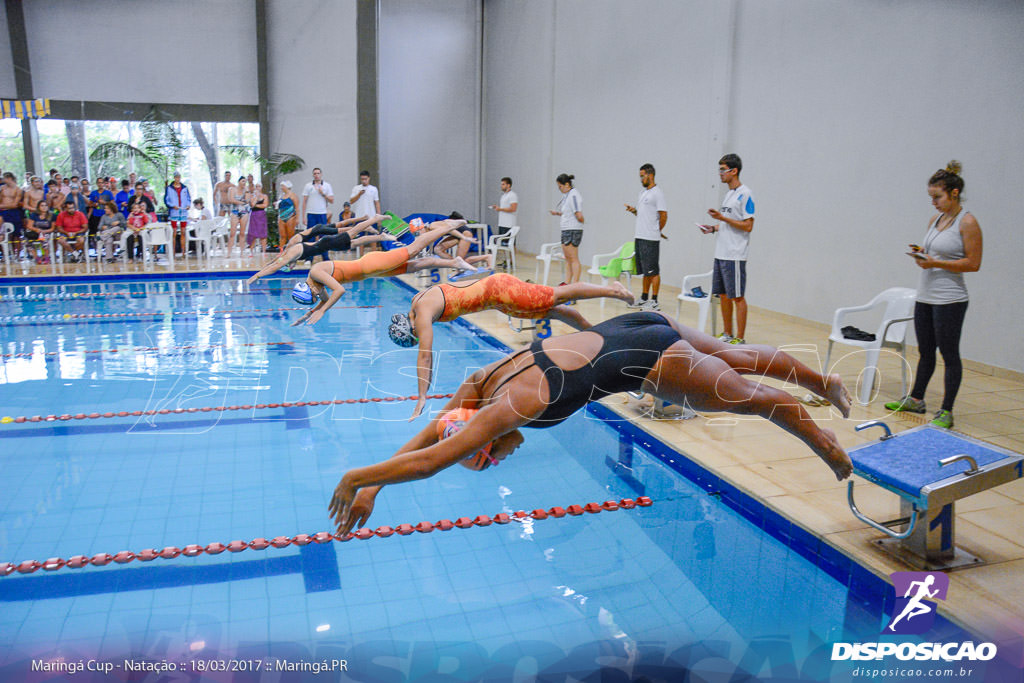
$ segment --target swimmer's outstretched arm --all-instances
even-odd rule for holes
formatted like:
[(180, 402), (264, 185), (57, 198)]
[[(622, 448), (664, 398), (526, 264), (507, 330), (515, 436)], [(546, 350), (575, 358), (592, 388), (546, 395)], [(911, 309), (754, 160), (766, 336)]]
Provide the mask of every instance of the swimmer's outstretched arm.
[(289, 246), (276, 258), (248, 279), (247, 284), (252, 284), (262, 278), (274, 273), (297, 260), (302, 253), (302, 248), (301, 243)]
[[(477, 413), (462, 430), (443, 441), (438, 441), (436, 433), (436, 418), (394, 456), (381, 463), (351, 470), (345, 474), (336, 488), (329, 507), (329, 512), (337, 526), (338, 534), (346, 534), (358, 523), (364, 523), (372, 510), (373, 500), (382, 486), (428, 478), (477, 451), (488, 443), (512, 431), (525, 422), (504, 399), (498, 403), (486, 406)], [(458, 405), (453, 398), (448, 405)], [(409, 451), (409, 446), (420, 446)]]
[(326, 298), (321, 297), (321, 302), (309, 313), (307, 325), (313, 325), (320, 320), (326, 311), (336, 304), (346, 291), (342, 284), (329, 275), (323, 279), (315, 278), (332, 291)]
[(426, 402), (426, 395), (429, 390), (432, 378), (433, 356), (432, 348), (433, 326), (428, 314), (422, 313), (416, 316), (415, 331), (419, 341), (419, 348), (417, 360), (417, 368), (418, 390), (417, 402), (412, 415), (409, 420), (414, 420), (421, 414)]

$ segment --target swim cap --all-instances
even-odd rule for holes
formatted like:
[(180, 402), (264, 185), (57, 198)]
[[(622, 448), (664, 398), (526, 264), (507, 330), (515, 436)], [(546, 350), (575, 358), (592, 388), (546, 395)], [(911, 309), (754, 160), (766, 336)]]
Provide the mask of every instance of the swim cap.
[[(464, 408), (456, 408), (451, 410), (439, 419), (437, 426), (437, 434), (440, 441), (447, 438), (461, 430), (478, 411), (474, 409)], [(468, 456), (458, 463), (461, 465), (476, 471), (480, 471), (498, 462), (491, 457), (490, 452), (493, 445), (493, 441), (487, 444), (475, 453)]]
[(412, 347), (418, 343), (418, 339), (413, 331), (410, 319), (406, 314), (397, 313), (392, 316), (388, 331), (389, 337), (395, 344), (404, 348)]
[(312, 305), (314, 302), (314, 297), (311, 289), (306, 282), (298, 282), (293, 288), (291, 295), (295, 302), (305, 305)]

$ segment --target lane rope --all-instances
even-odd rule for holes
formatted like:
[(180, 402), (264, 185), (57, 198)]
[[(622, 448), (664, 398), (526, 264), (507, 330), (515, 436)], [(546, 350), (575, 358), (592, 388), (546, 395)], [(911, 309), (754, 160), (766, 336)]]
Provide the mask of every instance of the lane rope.
[(372, 529), (366, 527), (358, 529), (343, 536), (326, 532), (275, 537), (271, 539), (261, 537), (248, 541), (236, 540), (225, 544), (215, 542), (205, 545), (191, 544), (184, 547), (168, 546), (160, 550), (148, 548), (135, 553), (125, 550), (115, 554), (99, 553), (92, 556), (77, 555), (67, 559), (56, 557), (43, 561), (29, 560), (18, 563), (0, 562), (0, 578), (14, 573), (31, 574), (41, 569), (50, 572), (65, 568), (79, 569), (88, 565), (105, 566), (111, 563), (126, 564), (133, 561), (147, 562), (158, 558), (171, 560), (180, 556), (195, 557), (202, 554), (217, 555), (225, 551), (238, 553), (248, 549), (264, 550), (270, 547), (283, 548), (290, 545), (305, 546), (312, 542), (323, 544), (334, 541), (345, 542), (355, 539), (366, 540), (375, 537), (385, 538), (394, 535), (407, 536), (415, 532), (426, 534), (435, 530), (448, 531), (454, 528), (467, 529), (474, 526), (483, 527), (507, 524), (512, 521), (539, 520), (569, 516), (576, 517), (608, 511), (652, 506), (653, 502), (647, 495), (634, 499), (609, 500), (604, 502), (534, 510), (528, 513), (521, 510), (510, 515), (502, 512), (493, 516), (479, 515), (475, 518), (461, 517), (455, 520), (443, 519), (435, 523), (424, 521), (414, 525), (405, 523), (394, 526), (382, 526)]
[[(193, 316), (214, 315), (236, 313), (254, 313), (309, 310), (309, 307), (281, 307), (264, 309), (231, 309), (213, 310), (208, 312), (200, 311), (125, 312), (121, 313), (73, 313), (5, 316), (0, 317), (0, 322), (14, 324), (29, 322), (57, 322), (71, 320), (118, 318), (135, 317), (161, 317), (169, 315), (178, 316)], [(381, 305), (355, 305), (351, 306), (335, 306), (332, 308), (364, 309), (381, 308)]]
[(295, 345), (294, 341), (279, 341), (273, 342), (222, 344), (190, 345), (173, 345), (162, 347), (142, 347), (120, 348), (82, 350), (74, 349), (60, 351), (38, 352), (25, 352), (0, 354), (0, 358), (29, 358), (37, 356), (57, 356), (63, 354), (75, 355), (73, 354), (133, 353), (159, 351), (164, 352), (173, 350), (192, 349), (210, 350), (218, 348), (249, 347), (262, 346)]
[[(107, 419), (116, 417), (143, 416), (196, 413), (205, 413), (219, 411), (259, 410), (311, 406), (322, 406), (348, 404), (394, 402), (419, 400), (417, 395), (347, 399), (333, 399), (318, 401), (302, 401), (252, 404), (225, 406), (212, 406), (168, 409), (107, 412), (103, 413), (94, 412), (89, 414), (81, 413), (76, 414), (21, 416), (14, 417), (8, 416), (0, 418), (0, 424), (17, 424), (77, 420), (94, 419)], [(454, 393), (426, 395), (427, 399), (452, 398)]]

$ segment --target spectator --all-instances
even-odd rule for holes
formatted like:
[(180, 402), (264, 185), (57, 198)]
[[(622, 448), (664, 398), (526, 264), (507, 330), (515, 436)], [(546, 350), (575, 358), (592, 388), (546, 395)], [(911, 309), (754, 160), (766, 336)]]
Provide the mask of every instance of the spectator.
[(380, 208), (379, 193), (377, 187), (370, 184), (370, 172), (364, 169), (360, 174), (360, 183), (353, 188), (351, 197), (349, 200), (353, 216), (358, 217), (367, 217), (379, 214), (381, 213)]
[(213, 216), (209, 208), (205, 207), (204, 199), (198, 198), (193, 201), (193, 209), (191, 219), (195, 221), (212, 220)]
[(127, 217), (129, 210), (129, 201), (134, 193), (127, 179), (121, 181), (121, 189), (115, 196), (114, 200), (121, 214), (125, 217)]
[[(127, 219), (129, 232), (126, 241), (126, 249), (129, 260), (142, 259), (143, 235), (147, 224), (150, 222), (145, 202), (141, 201), (134, 201), (131, 205), (131, 211)], [(141, 193), (141, 183), (137, 183), (139, 191), (136, 196), (144, 197)]]
[(58, 212), (63, 205), (66, 195), (62, 193), (56, 180), (50, 180), (47, 185), (45, 196), (49, 209), (52, 213)]
[[(8, 238), (14, 246), (14, 254), (18, 253), (23, 232), (25, 212), (24, 205), (24, 198), (25, 192), (17, 185), (15, 175), (9, 171), (3, 173), (3, 183), (0, 187), (0, 223), (11, 223), (14, 228), (14, 232)], [(37, 206), (41, 199), (36, 202)]]
[(106, 178), (101, 176), (96, 181), (97, 185), (96, 189), (91, 192), (89, 196), (91, 210), (89, 218), (89, 235), (95, 246), (95, 236), (97, 235), (100, 220), (105, 213), (104, 205), (109, 202), (114, 200), (113, 193), (108, 190)]
[(261, 262), (266, 249), (266, 242), (268, 230), (266, 213), (266, 209), (269, 203), (269, 197), (263, 193), (261, 184), (255, 184), (252, 189), (250, 200), (251, 209), (246, 236), (247, 245), (251, 250), (255, 243), (259, 243), (259, 252), (261, 256)]
[[(722, 201), (721, 210), (709, 209), (708, 214), (725, 225), (704, 226), (701, 231), (720, 233), (716, 242), (712, 284), (712, 294), (720, 295), (723, 324), (723, 333), (719, 336), (723, 341), (734, 344), (745, 344), (745, 330), (747, 319), (747, 304), (745, 300), (746, 268), (750, 238), (755, 218), (755, 208), (754, 199), (749, 188), (741, 183), (739, 176), (742, 169), (742, 161), (738, 155), (728, 154), (719, 159), (719, 179), (728, 186), (729, 190)], [(733, 335), (733, 310), (735, 306), (736, 336)]]
[(176, 244), (175, 253), (184, 253), (187, 248), (187, 229), (188, 211), (191, 204), (191, 197), (188, 187), (181, 182), (181, 173), (176, 171), (173, 175), (172, 183), (167, 186), (164, 197), (164, 203), (169, 213), (168, 218)]
[(144, 212), (148, 215), (155, 213), (155, 205), (143, 191), (143, 183), (139, 180), (135, 185), (134, 191), (128, 202), (129, 214), (132, 213), (135, 204), (142, 204)]
[(278, 237), (279, 245), (282, 249), (291, 239), (294, 234), (299, 218), (298, 212), (299, 200), (293, 189), (293, 184), (287, 180), (280, 182), (280, 198), (278, 202)]
[[(120, 237), (121, 233), (127, 226), (126, 218), (118, 210), (116, 203), (112, 201), (108, 201), (103, 204), (105, 214), (100, 220), (98, 232), (102, 247), (102, 251), (109, 263), (115, 260), (114, 253), (113, 240)], [(100, 257), (99, 250), (96, 255)]]
[(63, 249), (68, 261), (73, 262), (78, 262), (82, 260), (82, 251), (85, 246), (85, 239), (88, 227), (88, 220), (83, 212), (77, 209), (72, 201), (66, 200), (63, 209), (55, 219), (54, 224), (59, 233), (57, 241)]
[(322, 170), (318, 168), (313, 168), (313, 180), (305, 185), (302, 195), (302, 214), (305, 218), (307, 228), (327, 223), (327, 213), (328, 205), (334, 202), (333, 190), (330, 184), (322, 180)]
[(35, 263), (40, 264), (46, 264), (50, 262), (47, 250), (48, 239), (55, 229), (54, 223), (48, 201), (42, 200), (37, 204), (36, 210), (28, 213), (25, 225), (25, 241), (40, 241), (40, 254), (35, 256)]
[(230, 196), (231, 206), (231, 225), (228, 246), (228, 254), (231, 254), (237, 245), (241, 252), (241, 237), (246, 234), (250, 209), (249, 202), (249, 189), (245, 178), (241, 177)]
[(88, 209), (88, 199), (81, 191), (80, 183), (74, 181), (70, 183), (70, 192), (65, 199), (65, 201), (71, 201), (75, 206), (76, 211), (81, 211), (83, 216)]
[[(660, 239), (667, 239), (663, 232), (667, 219), (667, 209), (662, 189), (656, 185), (654, 167), (650, 164), (644, 164), (639, 171), (642, 187), (636, 207), (626, 204), (626, 210), (636, 216), (635, 235), (635, 252), (636, 272), (643, 275), (641, 299), (635, 306), (645, 310), (659, 310), (658, 297), (660, 286)], [(652, 296), (649, 300), (649, 290)]]
[(582, 199), (580, 194), (573, 186), (574, 175), (563, 173), (556, 178), (556, 183), (563, 196), (556, 209), (549, 212), (553, 215), (560, 216), (561, 242), (566, 261), (567, 283), (571, 284), (579, 281), (581, 273), (581, 265), (579, 260), (578, 249), (582, 239), (584, 219), (582, 212)]
[(214, 208), (218, 216), (230, 216), (233, 208), (232, 199), (232, 195), (234, 191), (234, 185), (231, 181), (231, 171), (225, 171), (223, 180), (219, 182), (214, 186), (213, 193)]

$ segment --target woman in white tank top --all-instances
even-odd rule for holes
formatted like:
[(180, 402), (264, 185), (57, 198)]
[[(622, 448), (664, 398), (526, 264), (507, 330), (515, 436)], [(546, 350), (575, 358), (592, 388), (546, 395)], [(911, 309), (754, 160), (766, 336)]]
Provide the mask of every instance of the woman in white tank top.
[(983, 249), (981, 229), (975, 217), (963, 209), (961, 196), (964, 185), (959, 162), (951, 161), (947, 168), (936, 172), (928, 182), (928, 192), (934, 206), (940, 213), (931, 220), (922, 245), (910, 245), (916, 266), (922, 269), (915, 308), (914, 323), (920, 354), (913, 388), (907, 397), (884, 404), (888, 410), (926, 413), (924, 395), (936, 365), (936, 349), (941, 352), (945, 365), (943, 404), (932, 421), (934, 425), (947, 428), (953, 427), (953, 405), (962, 379), (962, 365), (959, 348), (962, 327), (968, 304), (968, 296), (963, 273), (979, 271)]

